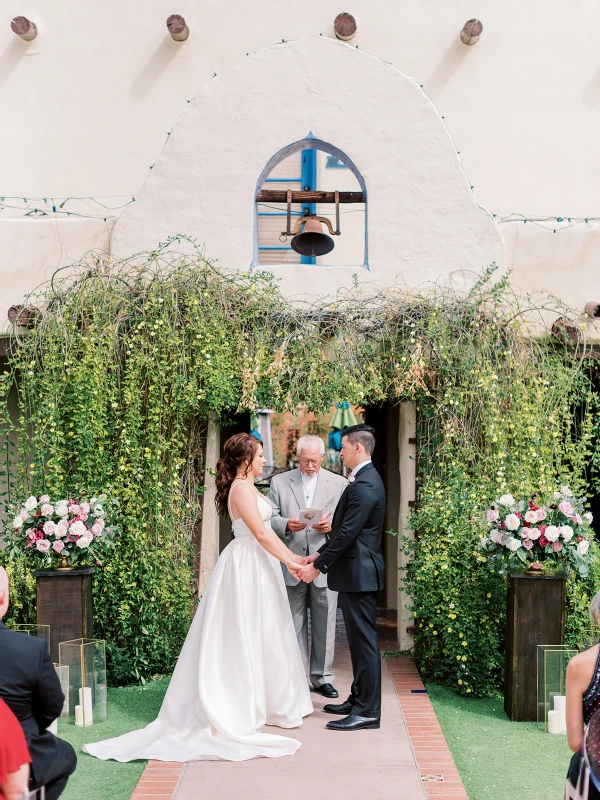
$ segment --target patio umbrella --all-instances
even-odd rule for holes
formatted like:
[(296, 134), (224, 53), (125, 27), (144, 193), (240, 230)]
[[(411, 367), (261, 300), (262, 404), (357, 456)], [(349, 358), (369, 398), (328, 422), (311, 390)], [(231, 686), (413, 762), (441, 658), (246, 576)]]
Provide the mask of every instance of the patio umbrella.
[(328, 439), (328, 444), (330, 448), (339, 452), (341, 449), (342, 432), (344, 428), (357, 424), (357, 420), (348, 402), (344, 401), (337, 404), (336, 410), (329, 426), (333, 429), (330, 433)]

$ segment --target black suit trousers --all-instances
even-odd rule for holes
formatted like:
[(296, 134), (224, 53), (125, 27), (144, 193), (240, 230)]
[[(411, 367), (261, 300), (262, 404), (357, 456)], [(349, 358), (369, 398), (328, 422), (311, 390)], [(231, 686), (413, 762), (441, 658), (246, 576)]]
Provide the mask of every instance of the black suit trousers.
[[(46, 800), (57, 800), (65, 789), (69, 777), (75, 770), (77, 763), (77, 758), (74, 749), (69, 743), (57, 738), (56, 741), (57, 750), (56, 755), (46, 773), (44, 783)], [(32, 781), (31, 789), (37, 789), (40, 785)]]
[(349, 699), (352, 705), (354, 714), (372, 718), (381, 718), (381, 662), (376, 625), (376, 591), (370, 592), (338, 592), (338, 604), (342, 611), (350, 650), (354, 678)]

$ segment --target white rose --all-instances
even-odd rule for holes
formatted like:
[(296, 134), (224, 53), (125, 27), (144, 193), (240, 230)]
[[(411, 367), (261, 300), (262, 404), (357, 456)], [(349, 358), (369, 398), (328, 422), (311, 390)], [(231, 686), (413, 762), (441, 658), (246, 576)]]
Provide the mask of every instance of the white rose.
[(104, 514), (104, 510), (101, 504), (96, 504), (93, 509), (93, 512), (92, 512), (94, 516), (103, 516)]
[(71, 534), (76, 535), (83, 536), (87, 532), (87, 528), (84, 523), (80, 519), (71, 525), (69, 530)]
[(537, 511), (530, 510), (526, 512), (525, 516), (525, 520), (530, 523), (534, 523), (538, 521), (538, 515)]
[(519, 528), (521, 524), (521, 520), (514, 514), (509, 514), (505, 520), (505, 525), (508, 530), (515, 531)]
[(541, 534), (538, 528), (530, 528), (528, 529), (523, 529), (521, 534), (524, 538), (528, 538), (535, 541), (539, 538)]
[(68, 523), (62, 519), (56, 526), (55, 537), (60, 538), (66, 536), (68, 529)]
[(554, 492), (553, 498), (555, 499), (553, 500), (559, 500), (563, 497), (562, 496), (561, 492)]
[(563, 496), (568, 497), (572, 497), (573, 495), (572, 491), (566, 486), (561, 486), (561, 492)]
[(586, 554), (588, 551), (590, 545), (589, 541), (584, 539), (580, 542), (579, 542), (577, 546), (577, 550), (578, 554), (582, 556)]
[(76, 546), (82, 549), (84, 549), (88, 547), (90, 543), (90, 539), (85, 536), (81, 536), (76, 542)]
[(507, 542), (506, 546), (510, 551), (515, 552), (521, 547), (521, 542), (517, 539), (510, 537)]
[(559, 538), (561, 533), (561, 529), (556, 526), (548, 526), (545, 531), (545, 535), (549, 542), (556, 542)]
[(570, 526), (566, 525), (560, 528), (561, 535), (564, 541), (567, 542), (571, 540), (574, 534), (573, 530)]
[(590, 512), (585, 512), (587, 513), (583, 514), (584, 519), (590, 524), (592, 523), (593, 519), (593, 514)]
[(14, 519), (12, 523), (13, 528), (18, 529), (20, 529), (23, 525), (23, 520), (20, 514), (14, 518)]
[(52, 535), (56, 535), (57, 527), (56, 523), (50, 520), (49, 520), (44, 523), (43, 530), (45, 534), (49, 536)]
[(480, 540), (480, 546), (484, 548), (486, 548), (488, 544), (489, 540), (487, 537), (482, 537)]
[(26, 501), (24, 505), (27, 511), (31, 511), (36, 508), (38, 504), (37, 500), (35, 496), (30, 496)]
[(511, 494), (507, 494), (502, 496), (499, 500), (499, 504), (504, 506), (507, 507), (511, 506), (515, 504), (515, 501)]
[(54, 508), (51, 504), (47, 503), (44, 503), (41, 507), (41, 509), (42, 515), (47, 516), (52, 516), (54, 513)]
[(497, 530), (493, 530), (492, 532), (491, 530), (490, 537), (491, 541), (495, 544), (500, 544), (502, 536), (502, 532), (501, 532)]

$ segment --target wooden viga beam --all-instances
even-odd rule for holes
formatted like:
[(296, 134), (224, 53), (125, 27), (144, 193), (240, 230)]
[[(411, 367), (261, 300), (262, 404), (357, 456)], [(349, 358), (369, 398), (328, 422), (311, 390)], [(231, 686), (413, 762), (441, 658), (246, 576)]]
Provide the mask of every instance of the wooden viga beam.
[[(321, 191), (291, 191), (291, 203), (335, 203), (335, 192)], [(256, 203), (287, 203), (287, 191), (283, 190), (263, 190), (258, 191), (256, 198)], [(365, 198), (363, 192), (339, 192), (339, 204), (365, 203)]]

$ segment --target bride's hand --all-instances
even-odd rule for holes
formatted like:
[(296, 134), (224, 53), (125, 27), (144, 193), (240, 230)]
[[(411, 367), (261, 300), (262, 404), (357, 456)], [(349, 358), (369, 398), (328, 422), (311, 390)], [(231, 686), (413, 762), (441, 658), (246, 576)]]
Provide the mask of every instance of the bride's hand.
[(292, 553), (289, 555), (293, 562), (303, 567), (306, 563), (305, 557)]
[(286, 566), (289, 572), (293, 574), (296, 574), (304, 565), (303, 563), (295, 561), (292, 562), (288, 563), (287, 562)]

